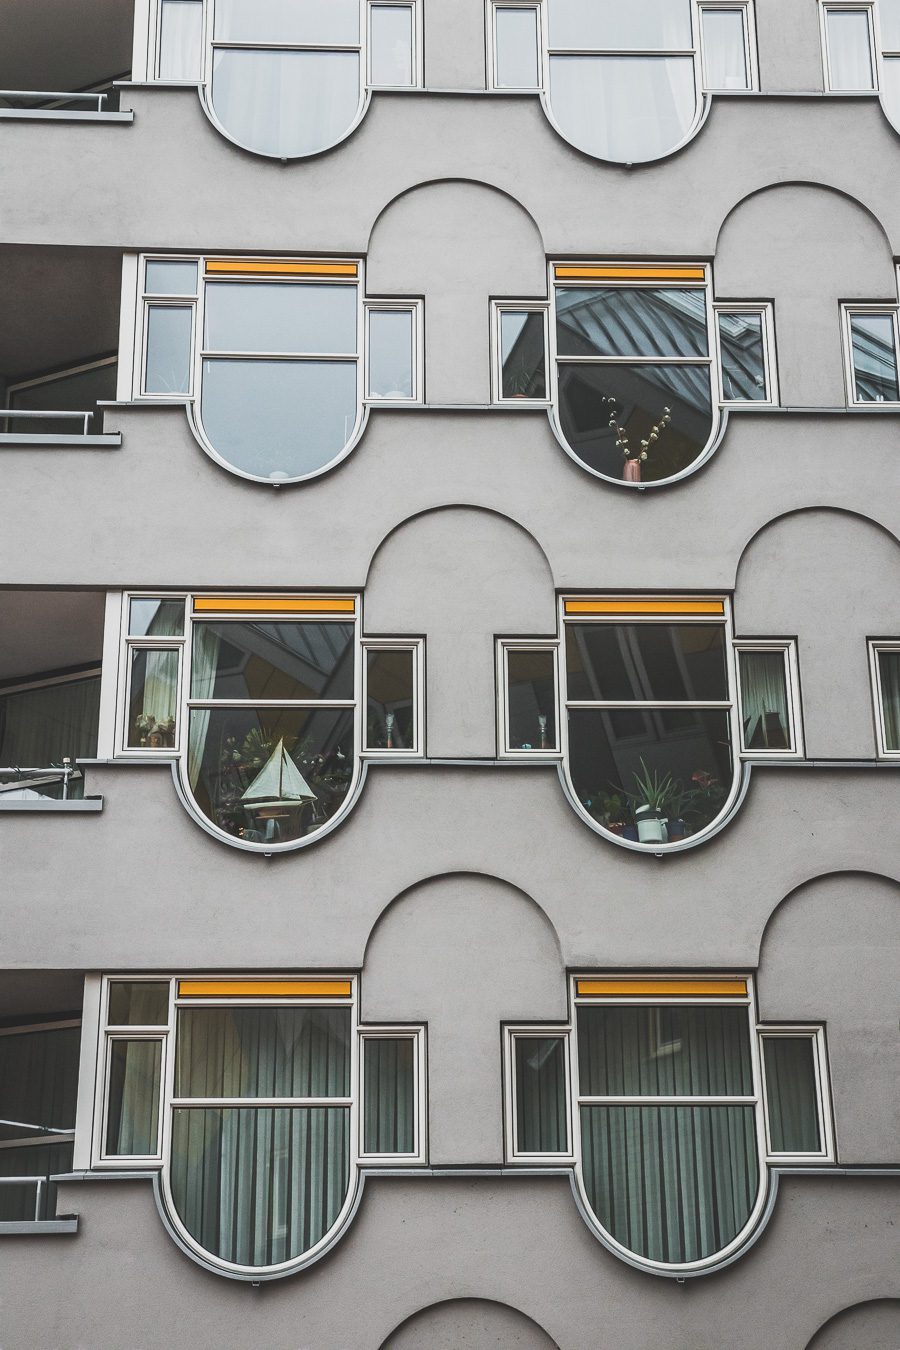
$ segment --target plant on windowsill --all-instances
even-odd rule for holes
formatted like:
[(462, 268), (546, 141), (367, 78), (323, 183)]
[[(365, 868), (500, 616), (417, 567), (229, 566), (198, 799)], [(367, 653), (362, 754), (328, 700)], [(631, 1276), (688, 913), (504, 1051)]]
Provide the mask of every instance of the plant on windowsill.
[(659, 770), (649, 768), (641, 757), (641, 773), (633, 772), (636, 791), (624, 789), (625, 795), (631, 803), (639, 841), (645, 843), (666, 843), (669, 837), (667, 827), (670, 809), (674, 804), (683, 809), (684, 790), (669, 772), (662, 774)]
[(134, 725), (142, 748), (155, 749), (175, 747), (175, 719), (171, 717), (159, 721), (152, 715), (142, 713), (135, 717)]
[(612, 396), (605, 396), (601, 401), (608, 404), (610, 411), (609, 426), (614, 430), (616, 437), (616, 448), (621, 450), (624, 458), (623, 481), (641, 482), (641, 463), (647, 461), (652, 447), (662, 436), (672, 420), (671, 409), (666, 406), (658, 423), (652, 426), (647, 438), (640, 441), (640, 450), (634, 450), (630, 443), (629, 433), (618, 419), (619, 412), (617, 401)]

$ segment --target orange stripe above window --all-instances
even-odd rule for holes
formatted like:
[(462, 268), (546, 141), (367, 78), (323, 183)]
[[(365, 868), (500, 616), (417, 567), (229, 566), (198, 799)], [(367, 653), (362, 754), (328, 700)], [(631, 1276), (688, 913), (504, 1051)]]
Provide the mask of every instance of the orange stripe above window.
[(724, 600), (692, 600), (686, 599), (660, 600), (624, 599), (606, 600), (565, 600), (565, 615), (629, 615), (680, 614), (707, 615), (725, 617)]
[(211, 259), (206, 262), (206, 275), (230, 274), (236, 275), (307, 276), (328, 276), (356, 278), (358, 274), (358, 263), (352, 262), (305, 261), (270, 259)]
[(351, 981), (347, 979), (278, 980), (196, 980), (187, 979), (178, 981), (178, 998), (297, 998), (336, 997), (349, 998), (351, 994)]
[(221, 614), (257, 612), (269, 614), (307, 614), (330, 613), (355, 614), (355, 597), (314, 596), (299, 597), (244, 596), (196, 596), (193, 603), (193, 613)]
[(680, 997), (684, 996), (701, 997), (747, 997), (747, 979), (614, 979), (576, 979), (576, 992), (578, 996), (630, 997), (647, 995)]
[(706, 282), (706, 269), (701, 266), (637, 266), (627, 265), (609, 266), (563, 265), (559, 264), (554, 267), (555, 280), (655, 281), (666, 282)]

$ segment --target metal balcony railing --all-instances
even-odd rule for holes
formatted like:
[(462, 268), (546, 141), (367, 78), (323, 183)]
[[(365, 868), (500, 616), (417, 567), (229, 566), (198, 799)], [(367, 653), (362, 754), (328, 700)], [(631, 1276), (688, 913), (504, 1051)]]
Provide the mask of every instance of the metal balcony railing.
[(15, 800), (42, 797), (47, 797), (64, 800), (81, 796), (83, 791), (83, 774), (67, 756), (61, 766), (39, 767), (28, 767), (18, 766), (0, 767), (0, 807), (5, 798)]
[[(0, 409), (0, 425), (12, 419), (58, 420), (62, 419), (77, 420), (81, 422), (81, 431), (76, 433), (87, 437), (90, 433), (90, 423), (95, 414), (93, 410), (87, 411), (62, 411), (19, 409), (5, 409)], [(28, 434), (27, 427), (23, 429), (23, 434)], [(5, 434), (11, 434), (8, 427)]]
[(96, 103), (95, 111), (104, 112), (103, 104), (112, 98), (111, 91), (80, 93), (73, 93), (65, 91), (0, 90), (0, 100), (13, 101), (38, 100), (40, 105), (33, 111), (50, 110), (58, 110), (74, 103)]

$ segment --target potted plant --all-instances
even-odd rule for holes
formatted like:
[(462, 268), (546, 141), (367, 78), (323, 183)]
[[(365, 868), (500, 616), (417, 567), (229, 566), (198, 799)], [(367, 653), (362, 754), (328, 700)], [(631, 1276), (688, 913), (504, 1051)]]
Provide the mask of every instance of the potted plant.
[(669, 804), (682, 792), (669, 771), (662, 775), (657, 769), (650, 769), (641, 757), (641, 773), (633, 773), (636, 791), (625, 790), (625, 794), (631, 802), (639, 841), (646, 843), (664, 843), (668, 841), (667, 814)]

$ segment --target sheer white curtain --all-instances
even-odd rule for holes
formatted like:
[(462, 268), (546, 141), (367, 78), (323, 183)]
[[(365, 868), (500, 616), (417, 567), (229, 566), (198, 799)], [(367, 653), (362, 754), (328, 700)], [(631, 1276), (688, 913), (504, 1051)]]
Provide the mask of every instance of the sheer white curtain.
[[(220, 638), (211, 625), (199, 623), (194, 625), (192, 659), (190, 677), (190, 698), (199, 700), (212, 699), (220, 645)], [(210, 709), (193, 709), (189, 716), (188, 780), (192, 789), (196, 788), (203, 759), (210, 716)]]
[(568, 141), (592, 155), (617, 162), (643, 162), (666, 154), (684, 138), (693, 122), (697, 107), (693, 57), (637, 56), (553, 56), (550, 61), (550, 103), (554, 117)]
[(744, 741), (748, 747), (780, 748), (788, 746), (790, 742), (784, 655), (779, 651), (742, 651), (739, 656), (743, 711)]
[(339, 139), (355, 119), (360, 99), (359, 55), (354, 52), (217, 49), (214, 60), (211, 100), (216, 114), (225, 129), (246, 147), (274, 156), (293, 157), (325, 149)]

